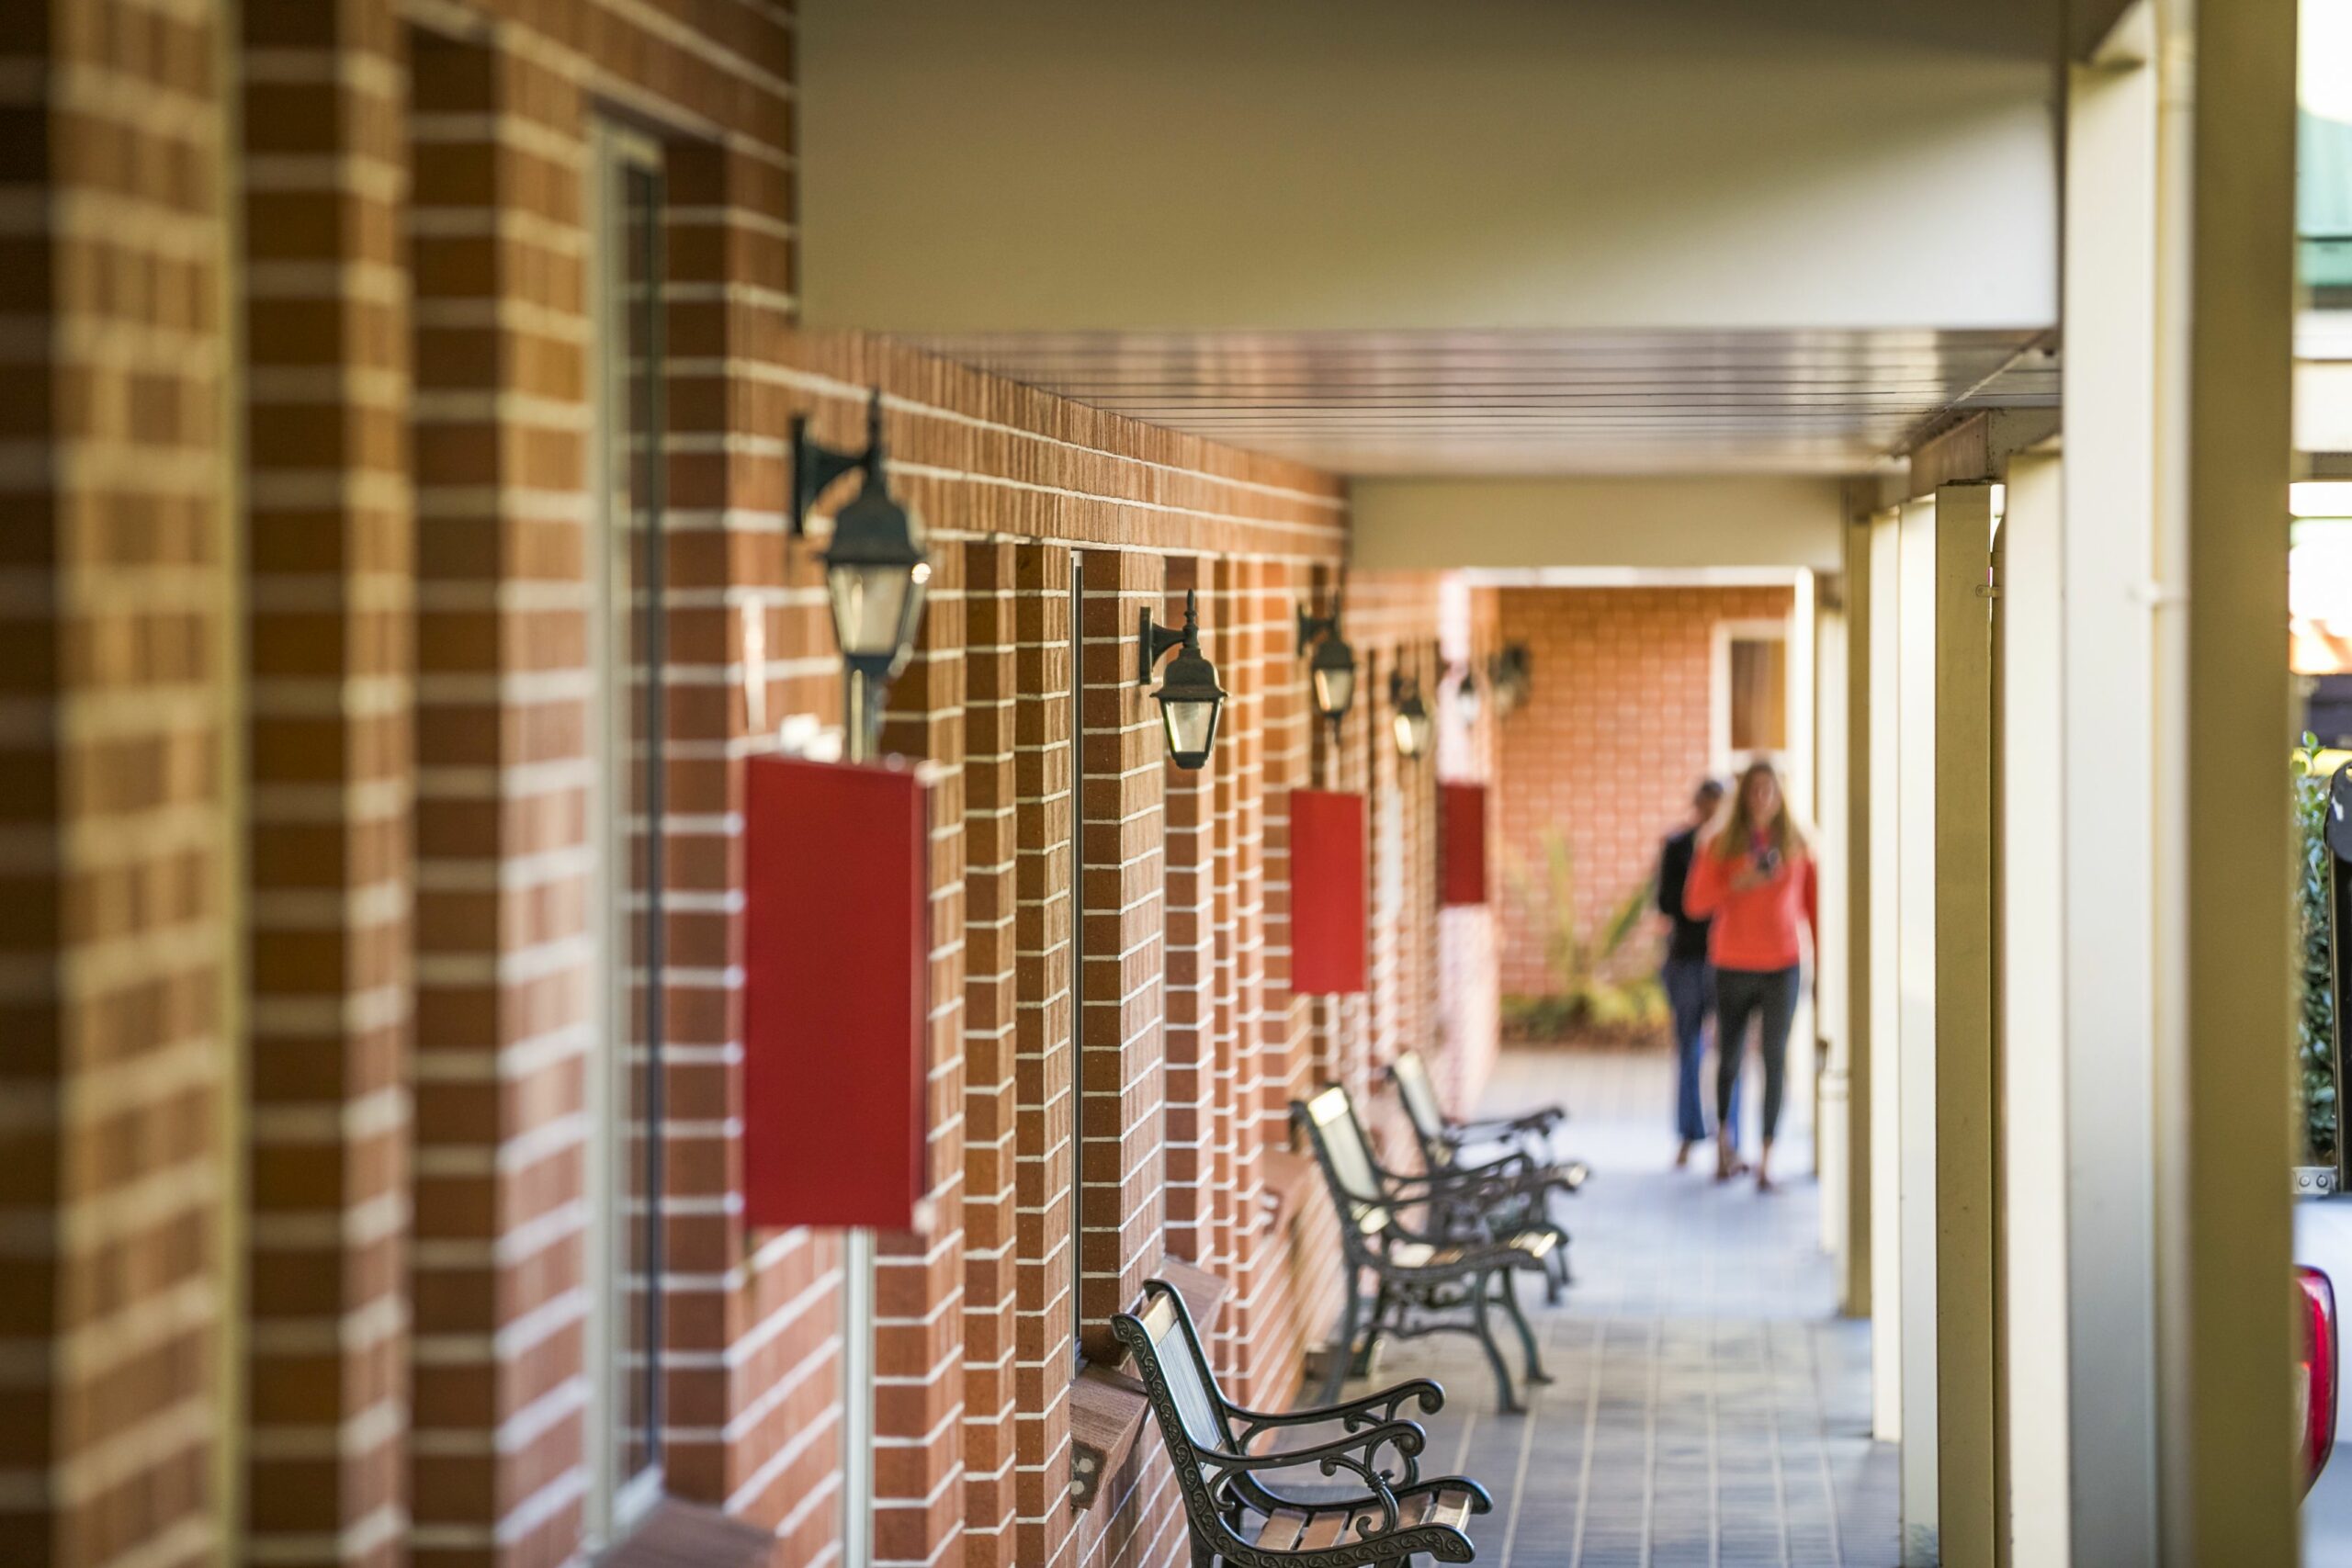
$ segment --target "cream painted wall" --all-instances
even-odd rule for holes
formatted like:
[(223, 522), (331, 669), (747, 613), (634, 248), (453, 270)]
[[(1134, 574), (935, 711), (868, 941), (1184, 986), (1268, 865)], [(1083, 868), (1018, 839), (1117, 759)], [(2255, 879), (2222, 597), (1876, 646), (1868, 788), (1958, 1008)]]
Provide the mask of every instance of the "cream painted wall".
[(1352, 564), (1366, 570), (1513, 569), (1555, 566), (1645, 568), (1802, 567), (1833, 572), (1841, 566), (1842, 489), (1833, 479), (1765, 477), (1690, 479), (1363, 479), (1351, 485)]
[[(1463, 0), (1439, 6), (1405, 0), (1181, 0), (1117, 4), (1094, 0), (808, 0), (799, 12), (803, 305), (809, 325), (892, 331), (2041, 327), (2056, 321), (2055, 8), (2033, 0), (1804, 0), (1769, 6), (1695, 0)], [(1942, 219), (1957, 209), (1974, 219), (1957, 235)]]

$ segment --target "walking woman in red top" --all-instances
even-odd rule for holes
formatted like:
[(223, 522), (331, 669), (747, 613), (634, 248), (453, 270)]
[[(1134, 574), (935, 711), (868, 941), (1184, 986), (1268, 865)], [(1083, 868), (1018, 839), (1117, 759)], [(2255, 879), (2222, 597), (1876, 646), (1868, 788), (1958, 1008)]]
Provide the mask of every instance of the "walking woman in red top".
[(1798, 997), (1804, 951), (1798, 931), (1817, 939), (1815, 867), (1808, 842), (1787, 809), (1781, 776), (1770, 761), (1758, 758), (1742, 774), (1724, 824), (1693, 855), (1682, 904), (1690, 916), (1712, 919), (1709, 942), (1716, 985), (1717, 1043), (1718, 1180), (1729, 1179), (1737, 1168), (1730, 1100), (1742, 1065), (1750, 1019), (1759, 1020), (1765, 1079), (1761, 1147), (1756, 1171), (1758, 1190), (1773, 1190), (1770, 1163), (1784, 1092), (1786, 1049)]

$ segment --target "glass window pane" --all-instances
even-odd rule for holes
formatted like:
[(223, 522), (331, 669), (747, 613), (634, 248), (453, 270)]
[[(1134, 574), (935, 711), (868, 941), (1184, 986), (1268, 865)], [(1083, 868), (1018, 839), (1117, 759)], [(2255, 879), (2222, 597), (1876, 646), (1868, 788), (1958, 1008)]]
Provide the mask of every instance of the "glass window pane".
[(597, 473), (599, 495), (601, 746), (606, 992), (601, 1055), (605, 1123), (600, 1131), (603, 1257), (597, 1269), (607, 1320), (604, 1441), (609, 1523), (623, 1529), (658, 1489), (660, 1473), (661, 1225), (661, 1058), (664, 954), (662, 739), (664, 728), (662, 580), (662, 183), (652, 156), (616, 139), (600, 141)]
[(1730, 744), (1736, 753), (1771, 752), (1784, 750), (1787, 743), (1786, 686), (1786, 644), (1780, 638), (1736, 638), (1730, 644)]

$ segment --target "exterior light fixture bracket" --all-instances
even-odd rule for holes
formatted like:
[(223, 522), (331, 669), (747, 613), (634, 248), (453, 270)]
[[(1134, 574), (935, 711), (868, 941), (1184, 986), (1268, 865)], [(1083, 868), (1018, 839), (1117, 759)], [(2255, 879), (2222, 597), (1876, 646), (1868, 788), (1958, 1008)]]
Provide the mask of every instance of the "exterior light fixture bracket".
[(1159, 626), (1148, 607), (1139, 610), (1138, 662), (1137, 684), (1150, 686), (1156, 666), (1168, 652), (1190, 642), (1197, 652), (1197, 629), (1194, 608), (1194, 593), (1188, 590), (1185, 624), (1182, 628)]
[(1296, 606), (1297, 645), (1303, 656), (1321, 637), (1338, 635), (1342, 608), (1343, 592), (1335, 590), (1332, 597), (1330, 614), (1322, 616), (1313, 615), (1304, 604)]
[(828, 446), (808, 436), (808, 415), (794, 414), (788, 426), (793, 451), (793, 481), (788, 500), (787, 528), (790, 537), (806, 537), (808, 517), (820, 496), (839, 479), (853, 472), (862, 473), (870, 486), (884, 488), (886, 457), (882, 429), (882, 393), (876, 387), (868, 402), (866, 445), (855, 453)]

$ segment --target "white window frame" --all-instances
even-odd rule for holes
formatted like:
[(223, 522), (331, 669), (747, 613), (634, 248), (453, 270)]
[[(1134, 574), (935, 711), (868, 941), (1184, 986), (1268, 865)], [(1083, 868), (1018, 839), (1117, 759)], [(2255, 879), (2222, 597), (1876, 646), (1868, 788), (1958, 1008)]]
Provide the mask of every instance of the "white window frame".
[(592, 437), (588, 446), (590, 615), (589, 659), (594, 694), (589, 844), (594, 865), (590, 911), (598, 957), (591, 998), (591, 1065), (585, 1091), (591, 1129), (585, 1163), (590, 1213), (586, 1269), (590, 1394), (585, 1450), (591, 1477), (586, 1535), (591, 1551), (612, 1546), (645, 1519), (662, 1495), (664, 1472), (658, 1447), (652, 1463), (630, 1477), (618, 1476), (621, 1363), (618, 1256), (622, 1184), (616, 1117), (626, 1100), (628, 1063), (618, 1048), (616, 1032), (627, 992), (628, 932), (613, 917), (618, 903), (611, 879), (627, 858), (628, 827), (616, 801), (616, 747), (625, 742), (628, 716), (617, 685), (616, 649), (625, 646), (627, 604), (615, 603), (616, 583), (635, 581), (628, 528), (616, 525), (608, 468), (614, 434), (615, 345), (606, 331), (615, 216), (610, 209), (614, 183), (623, 168), (663, 169), (659, 143), (643, 135), (600, 119), (591, 126), (584, 209), (589, 224), (584, 253), (589, 307)]

